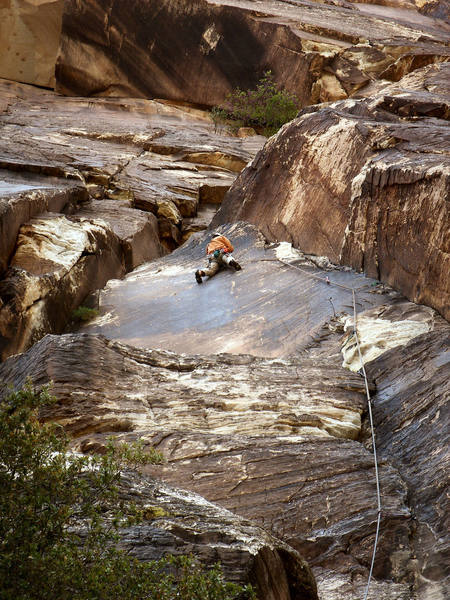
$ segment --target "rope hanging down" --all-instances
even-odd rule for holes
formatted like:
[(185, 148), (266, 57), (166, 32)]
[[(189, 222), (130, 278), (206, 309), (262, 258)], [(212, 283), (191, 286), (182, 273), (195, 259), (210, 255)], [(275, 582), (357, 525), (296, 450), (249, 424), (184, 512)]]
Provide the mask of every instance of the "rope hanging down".
[(367, 376), (361, 351), (357, 327), (356, 295), (355, 292), (361, 288), (356, 289), (331, 281), (328, 277), (324, 278), (309, 272), (296, 265), (294, 265), (281, 259), (276, 259), (281, 263), (292, 268), (299, 270), (305, 274), (328, 285), (336, 286), (352, 293), (353, 314), (354, 322), (353, 327), (361, 369), (364, 378), (368, 409), (375, 469), (377, 502), (377, 521), (374, 545), (368, 579), (363, 600), (367, 600), (370, 584), (372, 577), (377, 548), (380, 528), (381, 514), (381, 497), (376, 446), (372, 412), (372, 407)]

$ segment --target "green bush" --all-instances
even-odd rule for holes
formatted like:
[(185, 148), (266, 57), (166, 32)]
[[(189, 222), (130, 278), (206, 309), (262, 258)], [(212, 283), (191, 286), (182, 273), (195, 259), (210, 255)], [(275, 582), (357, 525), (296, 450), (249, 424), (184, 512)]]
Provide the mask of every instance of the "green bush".
[(100, 314), (98, 310), (84, 306), (80, 306), (72, 312), (72, 320), (77, 321), (83, 321), (85, 322), (93, 319)]
[(299, 109), (298, 99), (287, 91), (279, 88), (273, 79), (271, 71), (266, 71), (255, 89), (244, 91), (238, 88), (228, 95), (224, 103), (212, 109), (211, 116), (216, 126), (220, 123), (227, 125), (235, 131), (240, 127), (252, 127), (265, 135), (272, 135), (278, 131), (282, 125), (296, 117)]
[[(36, 393), (29, 382), (21, 391), (11, 393), (0, 405), (0, 596), (3, 600), (145, 600), (230, 600), (235, 598), (254, 597), (251, 589), (224, 582), (218, 565), (203, 571), (191, 557), (168, 557), (148, 563), (139, 562), (117, 547), (120, 527), (139, 523), (142, 517), (137, 507), (120, 503), (118, 489), (122, 470), (125, 465), (135, 467), (149, 460), (139, 445), (113, 445), (111, 440), (104, 455), (92, 457), (75, 455), (68, 452), (68, 439), (61, 427), (51, 423), (40, 424), (36, 416), (39, 409), (54, 402), (46, 388)], [(150, 461), (160, 463), (162, 456), (154, 453)]]

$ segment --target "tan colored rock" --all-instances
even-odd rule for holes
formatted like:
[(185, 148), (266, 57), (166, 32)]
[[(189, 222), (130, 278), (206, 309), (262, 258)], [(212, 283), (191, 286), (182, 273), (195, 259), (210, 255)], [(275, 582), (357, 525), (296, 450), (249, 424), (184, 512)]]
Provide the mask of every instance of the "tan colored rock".
[(419, 14), (414, 4), (392, 1), (393, 9), (366, 4), (343, 2), (283, 2), (271, 0), (146, 0), (145, 9), (139, 0), (129, 0), (126, 12), (120, 4), (111, 5), (104, 0), (97, 0), (88, 6), (66, 3), (61, 42), (56, 68), (59, 91), (67, 94), (136, 96), (164, 98), (181, 103), (186, 102), (212, 106), (220, 104), (232, 89), (253, 87), (267, 69), (271, 69), (278, 84), (297, 95), (301, 106), (310, 105), (312, 90), (319, 97), (336, 100), (351, 94), (373, 78), (397, 79), (416, 68), (449, 58), (448, 29), (445, 22)]
[(256, 131), (251, 127), (240, 127), (237, 132), (237, 136), (240, 137), (250, 137), (256, 135)]
[(357, 314), (357, 328), (359, 343), (359, 352), (358, 350), (354, 333), (354, 317), (348, 315), (340, 317), (346, 335), (342, 343), (343, 366), (355, 372), (359, 371), (362, 367), (359, 353), (361, 353), (363, 363), (365, 364), (372, 361), (389, 350), (400, 346), (404, 346), (416, 337), (433, 330), (436, 322), (436, 314), (431, 308), (400, 302), (390, 306), (380, 306)]
[(120, 277), (124, 272), (119, 240), (101, 221), (89, 221), (49, 213), (31, 219), (20, 228), (16, 250), (10, 262), (10, 266), (0, 285), (0, 347), (2, 359), (18, 352), (22, 352), (48, 332), (62, 333), (70, 318), (72, 312), (90, 292), (101, 287), (112, 277)]
[(182, 217), (179, 211), (174, 203), (169, 200), (164, 201), (160, 201), (158, 204), (158, 211), (157, 213), (159, 217), (163, 217), (172, 223), (177, 226), (181, 224)]
[(54, 177), (46, 177), (24, 173), (21, 174), (0, 169), (0, 274), (6, 270), (14, 250), (19, 229), (29, 218), (43, 212), (74, 212), (78, 203), (87, 200), (87, 192), (81, 182), (76, 180), (69, 181)]
[(6, 0), (0, 4), (0, 77), (13, 80), (46, 87), (55, 87), (55, 65), (60, 39), (64, 0)]
[(104, 200), (92, 200), (83, 204), (82, 208), (76, 211), (77, 216), (92, 219), (100, 219), (106, 222), (121, 242), (126, 270), (130, 271), (141, 264), (166, 254), (159, 241), (158, 224), (156, 216), (150, 213), (131, 208), (126, 201)]
[(325, 73), (313, 84), (311, 92), (311, 103), (313, 104), (317, 103), (343, 99), (347, 97), (347, 94), (340, 83), (336, 76), (329, 73)]
[(269, 140), (264, 149), (235, 181), (212, 225), (243, 220), (256, 224), (271, 241), (287, 240), (305, 252), (328, 256), (332, 261), (351, 266), (399, 290), (412, 301), (430, 305), (450, 319), (450, 244), (449, 233), (450, 143), (448, 120), (450, 101), (449, 75), (450, 63), (415, 71), (402, 82), (385, 88), (372, 97), (361, 100), (350, 100), (308, 110)]

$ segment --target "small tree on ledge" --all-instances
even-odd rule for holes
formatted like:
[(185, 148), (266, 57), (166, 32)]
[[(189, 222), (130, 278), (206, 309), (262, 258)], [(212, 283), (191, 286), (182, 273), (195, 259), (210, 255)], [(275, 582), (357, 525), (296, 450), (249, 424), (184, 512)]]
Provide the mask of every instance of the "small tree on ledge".
[(255, 89), (244, 91), (238, 88), (229, 94), (223, 104), (212, 109), (211, 116), (216, 126), (222, 124), (234, 131), (241, 127), (252, 127), (259, 132), (269, 136), (277, 132), (283, 124), (295, 118), (299, 109), (299, 101), (295, 96), (283, 89), (279, 89), (273, 78), (271, 71), (266, 71)]

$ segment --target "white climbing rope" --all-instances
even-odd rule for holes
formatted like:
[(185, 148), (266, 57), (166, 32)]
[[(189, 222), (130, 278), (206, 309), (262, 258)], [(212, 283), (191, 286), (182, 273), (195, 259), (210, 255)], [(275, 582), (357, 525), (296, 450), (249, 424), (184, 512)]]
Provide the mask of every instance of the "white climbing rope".
[(352, 293), (353, 314), (354, 320), (353, 329), (361, 367), (361, 371), (364, 378), (368, 409), (370, 427), (371, 431), (372, 447), (374, 460), (376, 484), (377, 506), (377, 520), (376, 531), (371, 563), (363, 600), (367, 600), (370, 585), (372, 577), (376, 554), (379, 536), (382, 509), (377, 455), (371, 401), (367, 376), (361, 351), (357, 327), (356, 291), (360, 290), (362, 286), (356, 289), (336, 282), (331, 281), (328, 277), (324, 278), (283, 260), (278, 258), (277, 260), (283, 264), (301, 271), (307, 275), (328, 285), (336, 286)]

